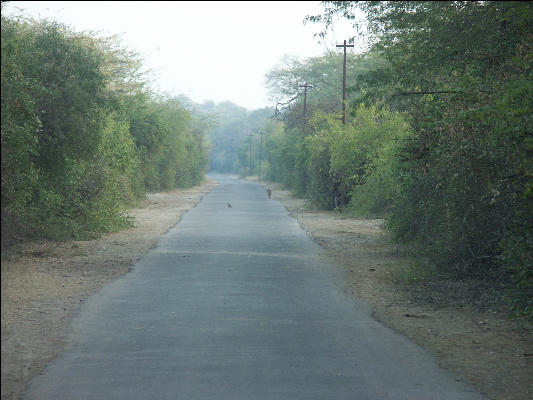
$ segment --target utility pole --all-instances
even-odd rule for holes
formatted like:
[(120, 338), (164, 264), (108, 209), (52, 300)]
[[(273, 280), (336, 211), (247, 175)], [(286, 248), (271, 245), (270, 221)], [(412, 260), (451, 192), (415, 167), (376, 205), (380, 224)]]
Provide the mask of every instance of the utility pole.
[[(346, 123), (346, 56), (348, 47), (354, 47), (354, 45), (348, 45), (345, 39), (343, 45), (336, 45), (336, 47), (343, 47), (344, 52), (343, 73), (343, 96), (342, 107), (343, 111), (342, 122), (344, 126)], [(345, 201), (345, 193), (346, 189), (345, 188), (344, 179), (341, 178), (341, 206), (344, 207)]]
[(262, 150), (263, 136), (263, 132), (260, 130), (258, 130), (258, 132), (260, 136), (260, 149), (259, 166), (259, 183), (261, 180), (261, 172), (262, 154)]
[(251, 134), (248, 135), (250, 139), (249, 142), (249, 176), (253, 175), (252, 174), (252, 156), (251, 152), (252, 148), (252, 138), (253, 134), (249, 133)]
[(354, 47), (354, 45), (348, 45), (344, 39), (344, 44), (342, 45), (336, 45), (336, 47), (343, 47), (344, 49), (344, 53), (343, 74), (343, 100), (342, 104), (343, 108), (343, 114), (342, 121), (344, 125), (346, 122), (346, 53), (347, 47)]
[(306, 120), (306, 106), (307, 92), (307, 88), (311, 88), (313, 87), (312, 85), (308, 85), (307, 81), (304, 85), (299, 85), (299, 87), (303, 87), (304, 89), (304, 101), (303, 120), (303, 126), (304, 132), (305, 134)]

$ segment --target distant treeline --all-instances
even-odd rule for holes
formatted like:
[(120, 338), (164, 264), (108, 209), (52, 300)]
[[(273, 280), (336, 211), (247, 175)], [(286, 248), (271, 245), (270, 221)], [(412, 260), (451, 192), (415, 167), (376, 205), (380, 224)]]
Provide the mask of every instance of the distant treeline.
[[(268, 179), (284, 183), (299, 195), (308, 197), (313, 204), (324, 209), (340, 209), (355, 215), (384, 218), (393, 238), (415, 247), (418, 260), (431, 268), (437, 267), (441, 274), (459, 279), (475, 277), (508, 284), (512, 308), (520, 314), (533, 316), (533, 2), (492, 2), (327, 2), (327, 13), (308, 19), (329, 23), (335, 15), (351, 16), (357, 7), (365, 12), (372, 46), (366, 54), (348, 56), (348, 118), (345, 126), (341, 122), (342, 54), (334, 54), (301, 61), (289, 59), (269, 74), (268, 81), (274, 94), (279, 96), (280, 122), (271, 122), (265, 128), (263, 173)], [(301, 87), (305, 83), (314, 86), (307, 92), (306, 119), (303, 115), (303, 92)]]
[(67, 27), (52, 21), (36, 21), (20, 18), (1, 17), (1, 192), (2, 248), (20, 239), (37, 238), (69, 239), (93, 237), (98, 234), (130, 225), (132, 221), (123, 212), (148, 191), (165, 190), (187, 187), (202, 182), (208, 164), (208, 124), (195, 116), (177, 100), (161, 96), (150, 89), (138, 57), (125, 49), (113, 38), (105, 39), (74, 32)]
[[(210, 134), (211, 149), (210, 160), (210, 170), (224, 173), (243, 174), (248, 171), (247, 168), (248, 164), (243, 164), (242, 159), (243, 155), (241, 149), (242, 143), (247, 141), (253, 133), (257, 136), (260, 129), (273, 115), (273, 109), (269, 108), (258, 109), (251, 111), (227, 101), (215, 104), (213, 101), (207, 101), (201, 104), (192, 104), (191, 107), (196, 111), (211, 118), (216, 123)], [(248, 161), (248, 150), (246, 150), (246, 158)]]

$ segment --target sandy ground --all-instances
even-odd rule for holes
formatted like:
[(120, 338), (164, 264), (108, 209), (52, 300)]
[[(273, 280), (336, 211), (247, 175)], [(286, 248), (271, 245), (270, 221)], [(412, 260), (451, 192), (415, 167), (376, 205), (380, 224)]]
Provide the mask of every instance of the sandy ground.
[[(409, 261), (398, 256), (399, 252), (390, 243), (383, 229), (381, 220), (362, 220), (345, 218), (336, 213), (308, 210), (304, 200), (294, 198), (274, 184), (272, 197), (282, 202), (312, 238), (324, 247), (346, 273), (345, 291), (373, 305), (375, 317), (413, 340), (433, 353), (442, 366), (452, 371), (457, 377), (473, 385), (490, 398), (500, 400), (528, 400), (533, 398), (533, 323), (511, 320), (485, 300), (483, 294), (491, 289), (482, 283), (437, 282), (405, 286), (402, 277)], [(136, 227), (90, 241), (62, 243), (33, 243), (22, 246), (9, 256), (2, 256), (1, 353), (1, 400), (18, 399), (28, 380), (43, 370), (46, 364), (60, 353), (64, 345), (63, 330), (76, 313), (81, 302), (108, 282), (128, 272), (133, 264), (155, 245), (164, 233), (177, 223), (184, 212), (194, 206), (216, 183), (210, 182), (205, 185), (187, 190), (153, 194), (130, 214), (136, 218)]]

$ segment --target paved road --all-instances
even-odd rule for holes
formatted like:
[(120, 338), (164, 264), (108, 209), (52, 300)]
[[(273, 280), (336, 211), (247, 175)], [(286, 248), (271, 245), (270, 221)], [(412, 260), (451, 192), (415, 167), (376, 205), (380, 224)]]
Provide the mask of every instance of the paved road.
[(342, 294), (342, 271), (320, 255), (322, 249), (308, 238), (279, 202), (267, 199), (261, 185), (220, 177), (219, 184), (165, 236), (159, 246), (138, 262), (132, 272), (110, 284), (86, 302), (71, 329), (69, 348), (32, 382), (25, 399), (108, 399), (258, 400), (335, 399), (380, 400), (483, 399), (480, 395), (456, 381), (423, 350), (370, 318), (366, 308)]

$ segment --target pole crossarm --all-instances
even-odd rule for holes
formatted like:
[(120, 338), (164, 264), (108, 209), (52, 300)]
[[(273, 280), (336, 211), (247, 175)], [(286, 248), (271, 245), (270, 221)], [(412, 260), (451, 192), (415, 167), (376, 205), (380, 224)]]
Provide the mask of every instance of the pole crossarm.
[(346, 44), (346, 40), (344, 40), (344, 43), (340, 45), (336, 45), (336, 47), (340, 47), (338, 48), (343, 47), (345, 50), (348, 47), (354, 47), (354, 45), (352, 44)]

